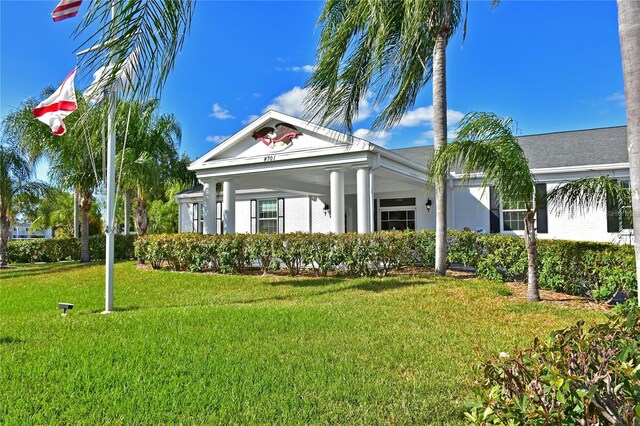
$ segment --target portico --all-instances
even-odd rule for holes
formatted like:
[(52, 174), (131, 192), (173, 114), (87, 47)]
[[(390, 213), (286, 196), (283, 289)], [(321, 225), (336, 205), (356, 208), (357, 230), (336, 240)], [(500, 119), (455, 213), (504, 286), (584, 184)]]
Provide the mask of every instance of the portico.
[[(193, 231), (206, 233), (265, 232), (370, 232), (380, 228), (379, 201), (402, 198), (411, 199), (413, 211), (403, 223), (409, 228), (426, 227), (428, 220), (424, 205), (427, 198), (424, 166), (361, 139), (349, 137), (341, 133), (273, 111), (269, 111), (196, 161), (191, 166), (202, 185), (201, 190), (179, 195), (177, 199), (181, 206), (181, 225), (181, 231)], [(292, 136), (288, 143), (277, 142), (278, 134), (273, 128), (284, 129)], [(201, 227), (192, 225), (201, 221)]]

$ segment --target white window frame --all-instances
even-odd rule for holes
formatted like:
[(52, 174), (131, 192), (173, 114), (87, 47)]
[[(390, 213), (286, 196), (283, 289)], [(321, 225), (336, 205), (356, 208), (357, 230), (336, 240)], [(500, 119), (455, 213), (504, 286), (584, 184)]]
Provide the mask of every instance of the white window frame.
[[(417, 229), (417, 210), (415, 206), (398, 206), (394, 207), (378, 207), (378, 213), (377, 218), (378, 226), (377, 228), (379, 231), (383, 231), (382, 226), (382, 212), (389, 212), (404, 211), (408, 212), (410, 211), (414, 212), (414, 216), (413, 220), (414, 224), (414, 230)], [(406, 221), (408, 222), (410, 219), (407, 217)]]
[[(264, 199), (258, 199), (256, 209), (257, 210), (256, 215), (257, 226), (256, 233), (264, 233), (262, 230), (261, 223), (266, 221), (274, 223), (273, 232), (267, 232), (269, 233), (278, 234), (278, 198), (266, 198)], [(275, 216), (272, 218), (260, 218), (261, 211), (260, 210), (260, 205), (264, 202), (271, 202), (275, 203), (276, 210), (275, 211)]]
[(502, 232), (524, 232), (524, 216), (523, 219), (523, 229), (506, 229), (505, 224), (505, 220), (504, 213), (523, 213), (523, 214), (527, 212), (526, 205), (525, 203), (525, 208), (521, 209), (517, 208), (511, 208), (507, 209), (503, 207), (505, 203), (502, 199), (500, 202), (500, 220)]

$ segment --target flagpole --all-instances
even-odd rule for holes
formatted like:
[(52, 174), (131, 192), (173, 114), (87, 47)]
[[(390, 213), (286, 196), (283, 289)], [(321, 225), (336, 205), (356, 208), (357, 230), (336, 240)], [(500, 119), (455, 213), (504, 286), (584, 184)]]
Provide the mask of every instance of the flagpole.
[[(116, 93), (114, 89), (114, 85), (111, 85), (108, 96), (109, 108), (107, 126), (107, 165), (106, 200), (105, 217), (107, 222), (105, 228), (105, 309), (103, 313), (109, 313), (113, 312), (114, 306), (114, 243), (115, 233), (113, 228), (115, 216), (115, 160), (116, 138), (115, 123), (116, 101)], [(111, 20), (115, 19), (115, 1), (111, 0)], [(112, 58), (109, 65), (114, 66), (114, 59)]]

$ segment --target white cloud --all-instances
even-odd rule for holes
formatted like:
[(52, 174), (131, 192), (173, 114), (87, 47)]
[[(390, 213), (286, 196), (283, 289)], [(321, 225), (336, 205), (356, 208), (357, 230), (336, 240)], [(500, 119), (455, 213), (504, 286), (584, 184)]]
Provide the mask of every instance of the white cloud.
[[(295, 86), (294, 88), (281, 94), (272, 100), (270, 104), (264, 108), (263, 112), (270, 110), (278, 111), (296, 117), (305, 118), (304, 100), (308, 94), (308, 89)], [(364, 120), (370, 116), (373, 109), (373, 107), (369, 100), (374, 96), (369, 93), (359, 103), (358, 114), (353, 121), (358, 122)]]
[(247, 119), (242, 120), (242, 124), (244, 124), (245, 125), (250, 123), (259, 117), (259, 115), (251, 115), (246, 118)]
[(302, 117), (304, 112), (304, 100), (307, 95), (308, 91), (307, 89), (296, 86), (294, 88), (287, 92), (282, 93), (272, 100), (270, 104), (264, 108), (263, 113), (269, 110), (273, 110), (297, 117)]
[(211, 135), (206, 137), (207, 142), (211, 142), (217, 145), (218, 144), (219, 144), (225, 140), (230, 136), (228, 135)]
[(388, 142), (392, 135), (389, 131), (385, 130), (377, 131), (373, 131), (363, 128), (361, 128), (354, 131), (353, 136), (360, 138), (381, 146), (385, 146), (387, 142)]
[(614, 92), (605, 98), (605, 101), (617, 103), (619, 105), (624, 106), (626, 105), (626, 101), (625, 94), (622, 92)]
[(212, 111), (210, 115), (212, 117), (222, 120), (235, 118), (234, 116), (230, 114), (229, 110), (228, 110), (217, 103), (212, 104)]
[[(420, 107), (410, 111), (405, 114), (398, 124), (398, 126), (403, 127), (432, 126), (433, 122), (433, 106), (426, 107)], [(464, 117), (464, 113), (451, 109), (447, 109), (447, 125), (451, 126), (455, 125)]]
[(254, 92), (253, 94), (254, 95), (252, 96), (257, 98), (262, 96), (262, 94), (258, 92)]
[(286, 70), (288, 71), (295, 72), (299, 72), (312, 73), (315, 71), (316, 67), (315, 65), (304, 65), (302, 66), (297, 66), (287, 67)]

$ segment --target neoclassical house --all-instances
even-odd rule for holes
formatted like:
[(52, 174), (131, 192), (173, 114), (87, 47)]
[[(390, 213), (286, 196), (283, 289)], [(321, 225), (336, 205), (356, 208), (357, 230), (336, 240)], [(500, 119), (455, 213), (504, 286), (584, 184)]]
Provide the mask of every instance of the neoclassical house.
[[(435, 221), (433, 193), (426, 183), (425, 166), (434, 151), (432, 146), (390, 149), (275, 111), (269, 111), (190, 164), (202, 184), (176, 195), (179, 206), (179, 232), (226, 233), (289, 232), (365, 232), (394, 229), (435, 229)], [(542, 191), (550, 190), (553, 186), (585, 176), (608, 175), (627, 183), (629, 174), (625, 126), (608, 128), (554, 133), (518, 137)], [(477, 179), (462, 183), (459, 174), (452, 172), (448, 184), (448, 226), (453, 229), (469, 229), (479, 232), (522, 235), (523, 226), (522, 211), (518, 205), (504, 205), (492, 190), (482, 190)], [(596, 210), (573, 217), (544, 209), (537, 212), (537, 231), (541, 238), (628, 242), (631, 225), (618, 211)]]

